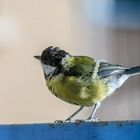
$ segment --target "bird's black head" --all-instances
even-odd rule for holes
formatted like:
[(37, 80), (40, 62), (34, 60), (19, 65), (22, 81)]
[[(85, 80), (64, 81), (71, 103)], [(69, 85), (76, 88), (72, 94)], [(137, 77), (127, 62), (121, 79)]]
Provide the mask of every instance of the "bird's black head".
[(42, 54), (40, 55), (42, 56), (35, 56), (35, 58), (40, 59), (41, 63), (45, 65), (48, 65), (56, 67), (59, 65), (60, 65), (62, 59), (67, 55), (69, 54), (63, 50), (62, 50), (57, 47), (56, 47), (51, 46), (43, 50)]

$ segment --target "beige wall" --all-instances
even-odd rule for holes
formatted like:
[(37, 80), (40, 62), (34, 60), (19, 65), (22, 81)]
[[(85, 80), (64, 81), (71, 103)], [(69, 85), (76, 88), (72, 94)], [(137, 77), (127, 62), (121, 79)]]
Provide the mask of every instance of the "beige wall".
[[(77, 106), (70, 105), (58, 99), (51, 94), (45, 86), (42, 70), (39, 63), (33, 58), (33, 56), (41, 53), (41, 50), (50, 45), (59, 46), (75, 55), (87, 55), (98, 58), (106, 59), (111, 62), (116, 63), (120, 63), (126, 66), (139, 65), (140, 55), (139, 57), (140, 47), (140, 32), (131, 30), (113, 30), (91, 25), (82, 14), (83, 0), (61, 0), (60, 1), (54, 0), (1, 0), (0, 21), (0, 28), (3, 32), (0, 31), (0, 36), (2, 36), (0, 40), (0, 123), (20, 123), (43, 122), (51, 122), (57, 119), (66, 119), (73, 111), (77, 109)], [(115, 92), (117, 93), (109, 99), (105, 101), (97, 113), (97, 116), (103, 120), (117, 120), (136, 119), (140, 119), (140, 113), (139, 109), (140, 103), (140, 96), (139, 89), (140, 77), (138, 76), (127, 81), (122, 88)], [(89, 113), (90, 109), (86, 109), (80, 116), (81, 118), (85, 116)]]

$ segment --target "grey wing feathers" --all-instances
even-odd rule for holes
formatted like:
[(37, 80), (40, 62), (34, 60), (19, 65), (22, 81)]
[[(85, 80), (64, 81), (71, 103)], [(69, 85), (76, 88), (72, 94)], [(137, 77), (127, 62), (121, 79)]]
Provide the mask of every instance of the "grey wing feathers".
[(102, 61), (98, 64), (100, 65), (98, 71), (98, 76), (99, 78), (103, 78), (113, 75), (123, 74), (125, 72), (125, 68), (124, 68), (120, 65), (116, 64), (112, 64), (105, 62)]

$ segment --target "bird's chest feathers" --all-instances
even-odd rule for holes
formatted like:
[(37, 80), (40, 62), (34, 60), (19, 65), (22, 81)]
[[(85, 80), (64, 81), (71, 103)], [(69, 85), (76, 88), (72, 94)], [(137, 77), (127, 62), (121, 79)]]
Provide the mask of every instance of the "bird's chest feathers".
[[(63, 100), (70, 103), (75, 104), (89, 106), (95, 103), (96, 103), (96, 101), (104, 98), (106, 92), (106, 88), (104, 84), (100, 81), (98, 81), (92, 84), (89, 84), (83, 81), (80, 80), (82, 79), (77, 79), (77, 78), (73, 76), (68, 76), (66, 77), (62, 74), (60, 74), (47, 80), (47, 85), (49, 89), (54, 95)], [(103, 88), (100, 88), (101, 87)]]
[(54, 74), (57, 68), (53, 66), (47, 65), (42, 64), (42, 66), (45, 76), (49, 76)]

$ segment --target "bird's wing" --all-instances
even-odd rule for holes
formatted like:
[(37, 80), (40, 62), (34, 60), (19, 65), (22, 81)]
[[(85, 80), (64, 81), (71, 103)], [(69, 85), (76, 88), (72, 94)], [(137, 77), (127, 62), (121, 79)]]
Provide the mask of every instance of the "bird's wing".
[(125, 68), (124, 68), (120, 65), (116, 64), (112, 64), (108, 63), (105, 61), (100, 61), (99, 64), (98, 73), (97, 73), (99, 78), (102, 78), (107, 77), (113, 75), (123, 74), (125, 70)]
[(85, 56), (73, 56), (67, 59), (66, 60), (66, 61), (63, 67), (64, 73), (67, 76), (91, 76), (93, 73), (94, 72), (96, 71), (97, 74), (98, 67), (96, 61), (92, 58)]

